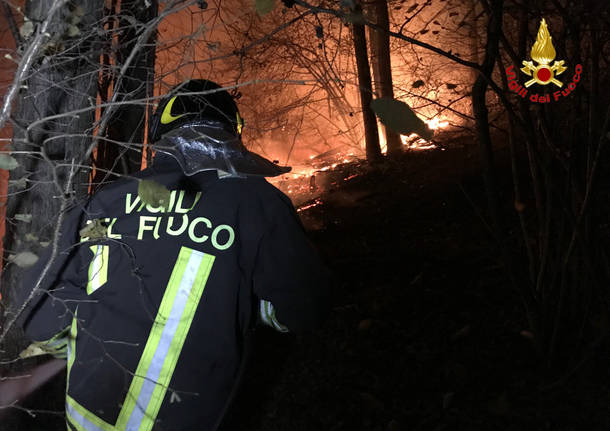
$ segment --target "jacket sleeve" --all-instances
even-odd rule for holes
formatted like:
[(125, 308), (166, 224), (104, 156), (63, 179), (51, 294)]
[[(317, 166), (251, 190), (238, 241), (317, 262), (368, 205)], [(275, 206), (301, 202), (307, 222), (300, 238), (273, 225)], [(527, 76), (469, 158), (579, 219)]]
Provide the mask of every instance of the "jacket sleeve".
[(39, 287), (33, 292), (34, 287), (44, 269), (49, 262), (52, 252), (52, 243), (43, 251), (35, 265), (26, 271), (17, 291), (15, 304), (18, 311), (25, 305), (16, 322), (22, 326), (27, 336), (35, 342), (36, 346), (58, 357), (64, 356), (65, 338), (79, 300), (84, 299), (83, 278), (87, 276), (81, 271), (82, 267), (79, 250), (79, 229), (83, 215), (82, 207), (76, 207), (66, 212), (60, 232), (57, 253)]
[(328, 271), (309, 242), (296, 212), (289, 199), (274, 187), (270, 195), (265, 196), (266, 220), (265, 231), (261, 240), (254, 270), (254, 293), (260, 299), (259, 312), (264, 322), (280, 331), (301, 332), (314, 329), (320, 325), (328, 313), (329, 307)]

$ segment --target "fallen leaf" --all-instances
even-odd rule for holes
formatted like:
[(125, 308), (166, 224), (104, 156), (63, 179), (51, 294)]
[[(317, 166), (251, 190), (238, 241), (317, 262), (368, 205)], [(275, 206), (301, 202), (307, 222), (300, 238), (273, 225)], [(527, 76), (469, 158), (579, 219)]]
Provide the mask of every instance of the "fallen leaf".
[(0, 169), (10, 170), (14, 169), (19, 166), (19, 165), (16, 159), (6, 154), (0, 154)]
[(24, 251), (26, 252), (21, 252), (15, 255), (13, 255), (9, 258), (11, 262), (15, 263), (18, 266), (24, 268), (29, 267), (35, 264), (38, 260), (38, 256), (30, 251)]
[(33, 34), (34, 30), (34, 23), (28, 19), (24, 17), (24, 22), (22, 26), (20, 27), (19, 32), (21, 36), (25, 39), (27, 39)]
[(108, 227), (104, 223), (103, 219), (96, 219), (92, 220), (87, 220), (86, 226), (79, 230), (79, 235), (81, 238), (81, 240), (88, 239), (98, 239), (103, 238), (107, 236)]
[(15, 220), (24, 222), (26, 223), (30, 223), (32, 219), (32, 215), (30, 214), (15, 214), (14, 219), (15, 217)]
[(44, 355), (48, 353), (39, 347), (36, 343), (32, 343), (25, 349), (21, 352), (20, 351), (19, 357), (23, 359), (36, 356)]
[(275, 6), (275, 4), (274, 0), (255, 0), (255, 9), (259, 16), (263, 16), (267, 14), (273, 10)]
[(77, 26), (73, 25), (69, 25), (67, 31), (67, 35), (70, 37), (74, 37), (79, 35), (80, 34), (80, 30)]
[(25, 240), (28, 241), (36, 242), (39, 241), (39, 237), (37, 235), (30, 233), (26, 233), (25, 236)]
[(153, 180), (140, 180), (138, 186), (138, 195), (144, 203), (153, 207), (161, 207), (166, 205), (169, 201), (171, 193), (165, 186)]

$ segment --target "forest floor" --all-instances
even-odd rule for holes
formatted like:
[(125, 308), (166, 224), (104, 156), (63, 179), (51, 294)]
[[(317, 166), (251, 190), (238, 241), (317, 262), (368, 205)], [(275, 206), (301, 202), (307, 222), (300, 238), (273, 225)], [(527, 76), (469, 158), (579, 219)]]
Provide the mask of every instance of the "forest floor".
[[(249, 371), (231, 417), (233, 429), (247, 431), (325, 431), (558, 430), (610, 430), (610, 348), (606, 345), (563, 385), (552, 385), (553, 380), (540, 378), (539, 367), (531, 340), (521, 332), (527, 328), (519, 296), (512, 291), (485, 223), (486, 206), (476, 144), (467, 138), (446, 142), (443, 149), (407, 152), (400, 160), (368, 170), (357, 164), (342, 167), (338, 178), (354, 176), (320, 195), (321, 204), (299, 213), (311, 239), (332, 272), (332, 311), (325, 325), (316, 333), (298, 336), (281, 334), (263, 328), (258, 331)], [(504, 201), (512, 206), (512, 188), (506, 148), (499, 148), (497, 170)], [(62, 429), (61, 417), (47, 416), (47, 429)], [(45, 390), (28, 402), (29, 406), (40, 406)], [(41, 423), (41, 416), (30, 421)], [(51, 385), (60, 387), (61, 379)]]
[[(353, 178), (319, 197), (321, 204), (299, 213), (312, 239), (332, 271), (333, 310), (324, 327), (314, 334), (294, 337), (263, 330), (259, 332), (252, 365), (236, 410), (236, 429), (268, 431), (531, 430), (610, 430), (610, 356), (606, 345), (563, 385), (553, 385), (555, 378), (541, 378), (540, 367), (528, 334), (522, 304), (510, 286), (483, 218), (487, 214), (477, 148), (473, 140), (459, 139), (444, 144), (444, 149), (408, 152), (397, 162), (387, 163)], [(504, 201), (512, 207), (512, 186), (507, 148), (498, 148), (497, 170)]]

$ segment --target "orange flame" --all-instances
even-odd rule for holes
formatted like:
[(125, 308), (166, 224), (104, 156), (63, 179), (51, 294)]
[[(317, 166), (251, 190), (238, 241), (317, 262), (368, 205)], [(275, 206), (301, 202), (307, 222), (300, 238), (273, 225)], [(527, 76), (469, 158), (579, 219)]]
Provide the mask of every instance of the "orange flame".
[(429, 128), (433, 130), (442, 129), (448, 127), (449, 123), (448, 121), (444, 121), (442, 120), (438, 117), (434, 117), (434, 118), (425, 121)]

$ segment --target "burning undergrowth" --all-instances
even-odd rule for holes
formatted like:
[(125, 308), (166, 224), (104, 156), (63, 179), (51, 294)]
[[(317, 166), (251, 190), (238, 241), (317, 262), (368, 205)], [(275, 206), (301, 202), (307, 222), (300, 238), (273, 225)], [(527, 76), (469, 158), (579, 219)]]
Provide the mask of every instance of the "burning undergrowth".
[[(317, 155), (312, 155), (303, 162), (293, 165), (291, 172), (271, 180), (272, 183), (290, 197), (298, 212), (303, 212), (320, 205), (322, 201), (320, 196), (326, 192), (338, 190), (341, 186), (366, 172), (369, 165), (365, 162), (362, 150), (348, 147), (338, 147)], [(413, 151), (420, 152), (439, 148), (438, 139), (428, 141), (414, 133), (410, 135), (400, 135), (405, 152)], [(445, 128), (449, 127), (449, 122), (439, 117), (435, 117), (424, 121), (430, 129), (436, 132), (445, 129), (445, 133), (450, 132)], [(382, 153), (386, 153), (386, 145), (384, 135), (380, 132), (379, 136)]]
[[(341, 204), (349, 206), (362, 197), (349, 195), (344, 189), (346, 184), (350, 183), (370, 171), (371, 167), (366, 161), (360, 151), (344, 147), (333, 149), (317, 155), (313, 155), (303, 162), (293, 165), (290, 173), (271, 179), (269, 181), (290, 197), (298, 212), (303, 216), (304, 212), (323, 204), (322, 195), (331, 196), (339, 200)], [(418, 152), (437, 149), (445, 150), (436, 141), (427, 141), (414, 134), (409, 136), (401, 136), (405, 152)]]
[(288, 174), (272, 179), (271, 182), (290, 197), (299, 212), (304, 211), (320, 204), (320, 195), (336, 186), (339, 181), (348, 181), (348, 177), (354, 177), (360, 175), (366, 168), (365, 161), (353, 152), (334, 149), (316, 156), (311, 156), (307, 162), (293, 166), (293, 170)]

